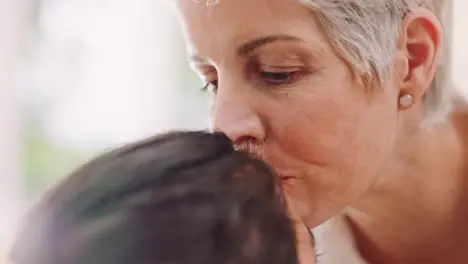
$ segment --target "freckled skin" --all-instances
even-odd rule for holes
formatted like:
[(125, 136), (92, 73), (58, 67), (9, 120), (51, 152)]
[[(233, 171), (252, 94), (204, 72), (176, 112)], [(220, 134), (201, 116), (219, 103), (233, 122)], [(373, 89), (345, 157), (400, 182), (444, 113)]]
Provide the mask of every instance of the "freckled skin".
[[(341, 212), (352, 224), (352, 232), (360, 254), (371, 263), (446, 263), (463, 263), (468, 257), (468, 230), (465, 224), (468, 220), (467, 190), (468, 116), (465, 102), (461, 103), (445, 122), (429, 129), (420, 128), (424, 115), (423, 98), (434, 77), (442, 42), (442, 25), (431, 12), (423, 8), (413, 9), (403, 18), (389, 77), (383, 88), (376, 81), (366, 86), (351, 68), (332, 48), (326, 34), (311, 11), (294, 0), (220, 0), (216, 6), (206, 7), (202, 1), (178, 0), (177, 4), (194, 68), (207, 83), (212, 95), (212, 126), (216, 130), (225, 132), (235, 144), (248, 140), (264, 144), (264, 157), (277, 171), (280, 176), (293, 176), (284, 182), (285, 192), (296, 213), (309, 227), (314, 227)], [(399, 97), (406, 94), (412, 95), (413, 103), (410, 107), (399, 107)]]
[[(179, 1), (179, 7), (182, 17), (190, 51), (204, 59), (203, 63), (197, 62), (194, 66), (208, 82), (217, 80), (219, 89), (213, 97), (212, 119), (214, 128), (228, 134), (234, 141), (247, 136), (264, 142), (265, 159), (281, 173), (297, 177), (293, 185), (287, 187), (289, 194), (301, 201), (310, 201), (310, 205), (302, 203), (302, 215), (306, 216), (311, 227), (325, 220), (365, 193), (391, 152), (395, 139), (398, 109), (396, 104), (398, 93), (396, 89), (376, 87), (372, 92), (364, 92), (365, 88), (356, 78), (348, 66), (333, 50), (313, 15), (295, 0), (249, 0), (225, 1), (221, 0), (218, 5), (209, 8), (193, 1)], [(261, 36), (283, 34), (296, 37), (300, 41), (276, 41), (260, 47), (247, 56), (239, 56), (236, 51), (244, 42)], [(292, 82), (285, 84), (277, 84), (262, 75), (265, 71), (280, 72), (290, 72), (299, 71)], [(248, 70), (251, 63), (261, 64), (256, 71)]]

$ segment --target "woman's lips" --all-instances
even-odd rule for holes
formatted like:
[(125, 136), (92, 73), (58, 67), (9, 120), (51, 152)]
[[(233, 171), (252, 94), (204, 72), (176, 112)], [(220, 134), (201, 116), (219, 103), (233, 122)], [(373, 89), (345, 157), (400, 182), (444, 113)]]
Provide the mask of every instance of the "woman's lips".
[(273, 166), (273, 170), (274, 170), (278, 178), (280, 184), (284, 186), (293, 186), (297, 179), (298, 179), (297, 174), (295, 171), (287, 169), (283, 169), (275, 168), (275, 166)]
[(284, 176), (280, 175), (279, 178), (282, 180), (290, 180), (296, 178), (293, 176)]
[(294, 183), (296, 178), (295, 176), (287, 175), (279, 175), (279, 178), (282, 185), (287, 186), (292, 186)]

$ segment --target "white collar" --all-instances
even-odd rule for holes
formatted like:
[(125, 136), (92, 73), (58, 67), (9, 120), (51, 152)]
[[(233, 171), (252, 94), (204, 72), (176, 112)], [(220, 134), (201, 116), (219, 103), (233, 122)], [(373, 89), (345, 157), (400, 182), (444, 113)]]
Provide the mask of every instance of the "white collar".
[(342, 214), (332, 218), (323, 224), (313, 229), (312, 231), (314, 235), (316, 243), (317, 260), (317, 264), (368, 264), (360, 255), (358, 250), (356, 248), (353, 236), (351, 232), (350, 228), (343, 215)]

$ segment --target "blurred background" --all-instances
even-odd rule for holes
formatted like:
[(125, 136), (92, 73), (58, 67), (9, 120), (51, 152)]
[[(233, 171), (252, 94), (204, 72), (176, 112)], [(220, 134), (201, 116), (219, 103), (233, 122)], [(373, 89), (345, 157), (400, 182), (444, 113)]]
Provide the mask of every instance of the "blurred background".
[[(175, 13), (163, 0), (0, 0), (0, 257), (5, 250), (18, 220), (25, 208), (58, 179), (91, 157), (111, 147), (149, 135), (175, 128), (207, 128), (207, 98), (200, 90), (202, 84), (185, 62), (185, 52), (180, 29)], [(468, 94), (468, 77), (466, 73), (468, 66), (468, 18), (465, 14), (468, 9), (468, 0), (454, 0), (453, 27), (453, 78), (459, 90)]]
[(0, 0), (0, 252), (7, 246), (17, 220), (26, 206), (58, 179), (91, 157), (111, 147), (173, 128), (207, 128), (207, 107), (205, 95), (200, 91), (202, 84), (185, 62), (185, 50), (176, 14), (164, 0)]

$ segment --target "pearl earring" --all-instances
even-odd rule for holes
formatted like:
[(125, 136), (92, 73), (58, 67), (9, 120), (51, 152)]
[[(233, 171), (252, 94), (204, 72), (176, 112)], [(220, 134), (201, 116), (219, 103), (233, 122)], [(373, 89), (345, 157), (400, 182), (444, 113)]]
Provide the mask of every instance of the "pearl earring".
[(400, 108), (405, 109), (406, 109), (412, 106), (413, 104), (413, 99), (411, 95), (410, 94), (406, 94), (401, 96), (400, 95), (399, 102)]

